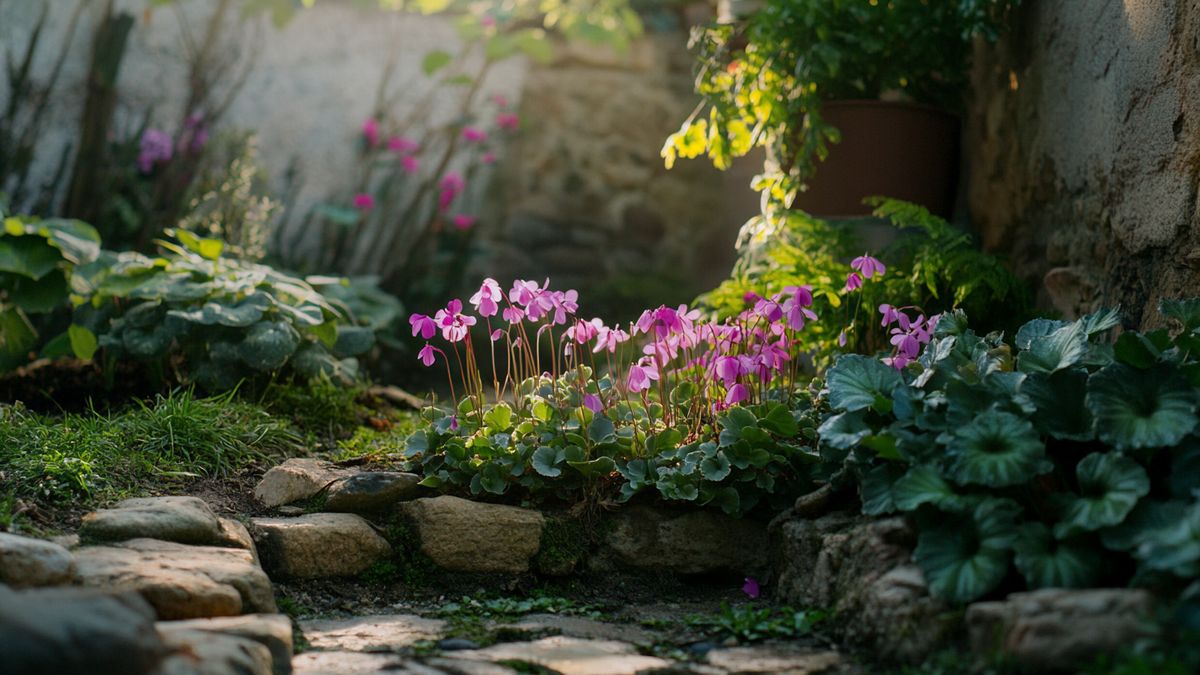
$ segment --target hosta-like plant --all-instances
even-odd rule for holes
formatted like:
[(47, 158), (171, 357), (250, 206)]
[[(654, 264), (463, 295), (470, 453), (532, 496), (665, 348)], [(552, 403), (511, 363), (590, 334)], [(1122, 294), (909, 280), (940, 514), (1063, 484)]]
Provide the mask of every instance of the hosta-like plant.
[(1120, 322), (1117, 311), (1103, 311), (1072, 322), (1038, 319), (1023, 326), (1010, 344), (999, 333), (976, 335), (961, 312), (943, 316), (917, 359), (894, 369), (874, 358), (845, 356), (827, 373), (828, 401), (833, 409), (820, 426), (822, 458), (843, 463), (843, 471), (859, 475), (864, 513), (912, 513), (920, 533), (915, 555), (935, 593), (954, 602), (969, 602), (987, 594), (1015, 574), (1030, 588), (1075, 587), (1132, 580), (1171, 586), (1200, 575), (1200, 438), (1197, 434), (1200, 381), (1200, 301), (1164, 301), (1159, 309), (1177, 325), (1150, 333), (1124, 332), (1114, 341), (1106, 338)]

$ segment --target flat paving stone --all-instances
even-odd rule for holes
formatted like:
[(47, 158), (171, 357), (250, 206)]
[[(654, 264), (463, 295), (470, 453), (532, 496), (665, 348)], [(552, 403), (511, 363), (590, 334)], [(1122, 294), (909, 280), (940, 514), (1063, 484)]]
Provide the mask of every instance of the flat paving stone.
[(338, 479), (330, 485), (326, 493), (324, 510), (332, 512), (371, 513), (385, 509), (406, 498), (411, 498), (416, 494), (421, 477), (411, 473), (381, 472), (362, 472)]
[(300, 621), (300, 628), (309, 645), (314, 649), (365, 652), (391, 651), (410, 646), (420, 641), (434, 641), (442, 637), (446, 628), (446, 622), (413, 615), (376, 615), (345, 619)]
[(351, 576), (361, 573), (391, 553), (391, 547), (366, 520), (357, 515), (345, 513), (316, 513), (294, 518), (252, 518), (250, 527), (264, 566), (271, 574), (290, 578), (325, 578)]
[(841, 655), (835, 651), (806, 649), (786, 646), (766, 645), (716, 649), (708, 652), (706, 660), (710, 665), (718, 667), (733, 675), (777, 674), (786, 675), (806, 675), (830, 672), (844, 664)]
[(507, 630), (525, 631), (535, 635), (560, 635), (569, 637), (627, 642), (639, 647), (648, 647), (656, 643), (656, 636), (650, 631), (634, 625), (610, 623), (582, 617), (553, 614), (529, 614), (512, 624), (499, 627), (500, 630)]
[(162, 622), (156, 623), (156, 628), (161, 636), (181, 631), (189, 632), (200, 631), (234, 636), (249, 639), (264, 646), (269, 650), (273, 666), (274, 675), (286, 675), (291, 672), (291, 660), (293, 656), (293, 630), (291, 620), (288, 616), (280, 614), (256, 614), (242, 616)]
[(177, 630), (164, 634), (164, 641), (173, 652), (160, 666), (153, 675), (274, 675), (271, 654), (267, 647), (251, 639), (233, 635), (203, 631)]
[(117, 504), (115, 508), (101, 510), (85, 515), (81, 523), (79, 533), (83, 542), (116, 542), (142, 538), (157, 539), (185, 544), (214, 545), (222, 543), (225, 537), (221, 522), (206, 502), (196, 497), (168, 496), (160, 497), (128, 499)]
[(497, 662), (515, 661), (535, 664), (556, 671), (562, 675), (633, 675), (641, 671), (667, 667), (672, 663), (661, 658), (639, 655), (635, 647), (627, 643), (607, 640), (591, 640), (561, 636), (545, 638), (537, 641), (498, 644), (481, 650), (447, 653), (447, 658)]
[(0, 582), (14, 588), (49, 586), (67, 584), (74, 578), (75, 566), (73, 556), (66, 548), (51, 542), (12, 534), (0, 533)]

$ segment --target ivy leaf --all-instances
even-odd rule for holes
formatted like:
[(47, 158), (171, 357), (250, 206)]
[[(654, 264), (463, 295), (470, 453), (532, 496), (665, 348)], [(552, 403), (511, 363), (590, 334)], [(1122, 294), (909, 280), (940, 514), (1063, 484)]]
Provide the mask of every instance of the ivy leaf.
[(831, 408), (854, 412), (871, 408), (879, 409), (883, 400), (890, 411), (890, 398), (894, 389), (902, 384), (901, 376), (896, 370), (871, 357), (859, 355), (845, 355), (828, 371), (827, 380)]
[(1150, 481), (1145, 469), (1135, 461), (1116, 452), (1104, 453), (1092, 453), (1082, 459), (1075, 469), (1081, 494), (1069, 502), (1062, 520), (1056, 527), (1055, 532), (1060, 538), (1069, 535), (1075, 528), (1092, 531), (1121, 523), (1134, 508), (1140, 498), (1149, 493)]
[(974, 601), (995, 588), (1007, 574), (1011, 544), (1016, 534), (1014, 521), (1021, 507), (1008, 500), (992, 499), (980, 503), (967, 517), (949, 518), (943, 517), (923, 528), (913, 555), (924, 572), (933, 594), (952, 603), (960, 604)]
[(967, 499), (956, 493), (952, 486), (935, 467), (924, 465), (912, 467), (894, 483), (892, 491), (895, 506), (902, 511), (913, 511), (923, 504), (929, 504), (944, 511), (957, 512), (963, 511), (968, 505)]
[(897, 506), (893, 498), (894, 492), (893, 487), (895, 483), (905, 472), (903, 466), (897, 463), (891, 462), (876, 466), (862, 478), (861, 489), (862, 513), (872, 516), (886, 514), (895, 511)]
[(1094, 438), (1092, 415), (1086, 405), (1088, 374), (1080, 369), (1070, 369), (1048, 374), (1030, 374), (1022, 384), (1020, 390), (1035, 405), (1037, 412), (1032, 418), (1039, 431), (1057, 439), (1084, 441)]
[(1075, 322), (1054, 330), (1048, 335), (1033, 338), (1027, 351), (1022, 352), (1018, 359), (1018, 369), (1027, 373), (1050, 373), (1076, 365), (1083, 361), (1088, 352), (1087, 335), (1079, 322)]
[(1098, 438), (1120, 449), (1139, 448), (1152, 448), (1176, 445), (1196, 427), (1196, 393), (1187, 380), (1175, 369), (1164, 364), (1147, 370), (1138, 370), (1123, 364), (1112, 364), (1090, 375), (1086, 404), (1094, 416)]
[(1103, 559), (1101, 551), (1077, 539), (1061, 541), (1055, 539), (1046, 525), (1036, 522), (1024, 524), (1018, 528), (1018, 534), (1013, 543), (1015, 565), (1031, 588), (1085, 588), (1094, 585), (1100, 574), (1099, 561)]
[(954, 432), (948, 446), (953, 456), (951, 471), (953, 479), (960, 484), (967, 485), (974, 484), (998, 487), (1021, 484), (1052, 468), (1045, 458), (1044, 445), (1028, 420), (1004, 412), (986, 411), (970, 423)]

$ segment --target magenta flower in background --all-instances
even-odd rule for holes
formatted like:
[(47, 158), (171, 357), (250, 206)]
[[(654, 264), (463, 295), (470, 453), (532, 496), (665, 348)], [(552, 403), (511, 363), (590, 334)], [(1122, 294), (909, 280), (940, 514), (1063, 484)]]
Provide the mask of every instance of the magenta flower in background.
[(847, 343), (848, 336), (846, 330), (843, 329), (839, 334), (837, 341), (840, 347), (845, 347)]
[(503, 301), (504, 297), (498, 282), (491, 278), (486, 278), (479, 289), (468, 301), (477, 309), (479, 315), (485, 318), (495, 316), (499, 311), (498, 301)]
[(418, 352), (418, 359), (427, 367), (433, 366), (436, 361), (436, 349), (432, 347), (429, 343), (426, 343), (424, 347)]
[(753, 577), (746, 577), (742, 589), (747, 596), (752, 599), (758, 599), (761, 594), (761, 588), (759, 582)]
[(509, 103), (508, 98), (501, 94), (494, 94), (491, 98), (493, 103), (498, 107), (503, 109), (508, 107)]
[(354, 196), (352, 202), (354, 207), (364, 212), (370, 212), (375, 206), (375, 200), (372, 195), (365, 193), (359, 193)]
[(525, 315), (524, 311), (520, 308), (515, 306), (510, 306), (503, 309), (502, 313), (502, 317), (511, 324), (515, 324), (518, 323), (524, 319)]
[(380, 128), (379, 121), (373, 117), (365, 120), (362, 126), (362, 134), (364, 139), (368, 146), (373, 148), (379, 144), (380, 138)]
[(496, 121), (496, 125), (500, 128), (509, 131), (517, 131), (520, 127), (520, 118), (518, 114), (507, 112), (502, 112), (497, 114)]
[(879, 305), (878, 310), (883, 316), (880, 326), (886, 326), (898, 320), (901, 313), (894, 307), (887, 303)]
[(408, 174), (415, 174), (419, 170), (420, 164), (420, 160), (414, 155), (406, 155), (401, 160), (401, 165), (404, 172)]
[(493, 343), (499, 341), (504, 334), (504, 331), (501, 329), (496, 329), (491, 332), (490, 339)]
[(452, 172), (445, 175), (440, 182), (439, 210), (445, 211), (453, 202), (465, 189), (465, 181), (461, 174), (456, 172)]
[(863, 284), (863, 278), (856, 272), (851, 272), (847, 277), (846, 283), (842, 291), (853, 291), (861, 288)]
[(388, 150), (400, 154), (409, 154), (416, 153), (420, 148), (420, 144), (413, 140), (405, 137), (393, 136), (388, 139), (387, 145)]
[(744, 385), (739, 383), (729, 388), (725, 400), (725, 404), (729, 406), (737, 404), (748, 399), (750, 394), (749, 389)]
[(628, 378), (628, 388), (631, 393), (636, 393), (644, 391), (650, 388), (650, 382), (659, 380), (659, 373), (651, 360), (643, 358), (636, 364), (630, 367)]
[(143, 173), (150, 173), (158, 163), (169, 161), (172, 157), (174, 144), (170, 135), (163, 131), (153, 128), (147, 128), (140, 139), (139, 152), (137, 160), (137, 167)]
[(476, 143), (480, 143), (487, 140), (487, 134), (484, 130), (473, 127), (465, 127), (462, 134), (464, 139), (469, 142)]
[(491, 28), (497, 26), (497, 21), (495, 17), (490, 15), (484, 15), (480, 20), (480, 24), (486, 28)]
[(852, 260), (851, 264), (851, 268), (860, 272), (865, 278), (870, 279), (876, 274), (882, 276), (886, 270), (886, 266), (879, 260), (867, 254), (865, 254)]
[(491, 152), (488, 152), (481, 156), (481, 162), (486, 165), (494, 164), (498, 160), (495, 154)]
[(435, 322), (441, 327), (443, 338), (450, 342), (458, 342), (463, 340), (467, 337), (470, 327), (476, 324), (477, 318), (462, 314), (462, 300), (454, 299), (447, 304), (446, 308), (437, 312), (434, 317)]
[(590, 394), (585, 394), (583, 401), (584, 407), (593, 412), (598, 414), (603, 411), (603, 404), (598, 395), (588, 393)]
[(453, 217), (452, 221), (455, 228), (461, 231), (469, 230), (477, 221), (477, 218), (474, 216), (463, 214), (458, 214)]
[(597, 335), (597, 343), (593, 349), (593, 353), (598, 353), (602, 351), (607, 351), (610, 353), (615, 353), (619, 345), (629, 340), (631, 336), (625, 331), (618, 328), (610, 328), (601, 326), (598, 330)]
[(414, 314), (410, 316), (409, 321), (412, 328), (412, 334), (414, 337), (420, 334), (422, 338), (427, 340), (433, 337), (437, 331), (438, 325), (431, 317), (421, 314)]

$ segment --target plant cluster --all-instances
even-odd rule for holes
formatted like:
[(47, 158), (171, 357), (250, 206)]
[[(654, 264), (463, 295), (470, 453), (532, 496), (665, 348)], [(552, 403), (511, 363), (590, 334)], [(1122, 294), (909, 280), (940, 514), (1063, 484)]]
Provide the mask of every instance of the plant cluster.
[(678, 157), (692, 158), (707, 154), (718, 168), (728, 168), (733, 158), (745, 155), (754, 147), (766, 147), (769, 160), (765, 172), (755, 181), (755, 188), (767, 192), (772, 202), (788, 205), (840, 137), (838, 130), (822, 119), (821, 104), (832, 99), (877, 99), (885, 95), (955, 109), (960, 106), (971, 60), (971, 43), (976, 35), (994, 38), (1008, 9), (1018, 0), (890, 0), (886, 3), (851, 0), (769, 0), (742, 25), (714, 24), (694, 28), (692, 44), (700, 63), (695, 87), (703, 102), (666, 142), (662, 154), (669, 169)]
[(1113, 342), (1103, 339), (1120, 323), (1117, 311), (1102, 311), (1072, 322), (1038, 319), (1023, 325), (1010, 343), (999, 332), (980, 336), (970, 329), (962, 311), (942, 316), (917, 358), (898, 369), (866, 356), (843, 356), (827, 373), (828, 402), (833, 411), (820, 426), (822, 458), (861, 478), (863, 509), (866, 514), (913, 513), (920, 533), (915, 556), (936, 595), (957, 603), (978, 599), (1010, 580), (1030, 588), (1077, 587), (1128, 582), (1176, 590), (1200, 576), (1200, 438), (1196, 435), (1200, 385), (1200, 300), (1162, 301), (1159, 311), (1180, 325), (1176, 331), (1124, 332)]
[(979, 251), (970, 235), (917, 205), (893, 199), (874, 199), (875, 215), (886, 220), (897, 229), (898, 239), (881, 252), (892, 271), (862, 284), (862, 272), (857, 280), (844, 274), (844, 261), (861, 252), (861, 244), (851, 228), (790, 210), (754, 218), (744, 226), (738, 240), (739, 256), (730, 278), (699, 299), (699, 304), (719, 317), (734, 316), (756, 297), (770, 296), (790, 286), (810, 284), (818, 319), (809, 324), (806, 343), (820, 367), (829, 363), (839, 353), (869, 353), (888, 348), (892, 336), (871, 318), (872, 308), (885, 304), (918, 308), (927, 316), (960, 307), (970, 315), (991, 317), (988, 329), (1015, 329), (1028, 313), (1028, 291), (999, 258)]
[(823, 610), (808, 610), (798, 611), (790, 607), (765, 607), (748, 604), (733, 605), (722, 603), (720, 613), (712, 616), (698, 615), (687, 618), (687, 625), (701, 630), (718, 638), (734, 638), (740, 643), (750, 643), (773, 639), (792, 639), (809, 635), (827, 616)]

